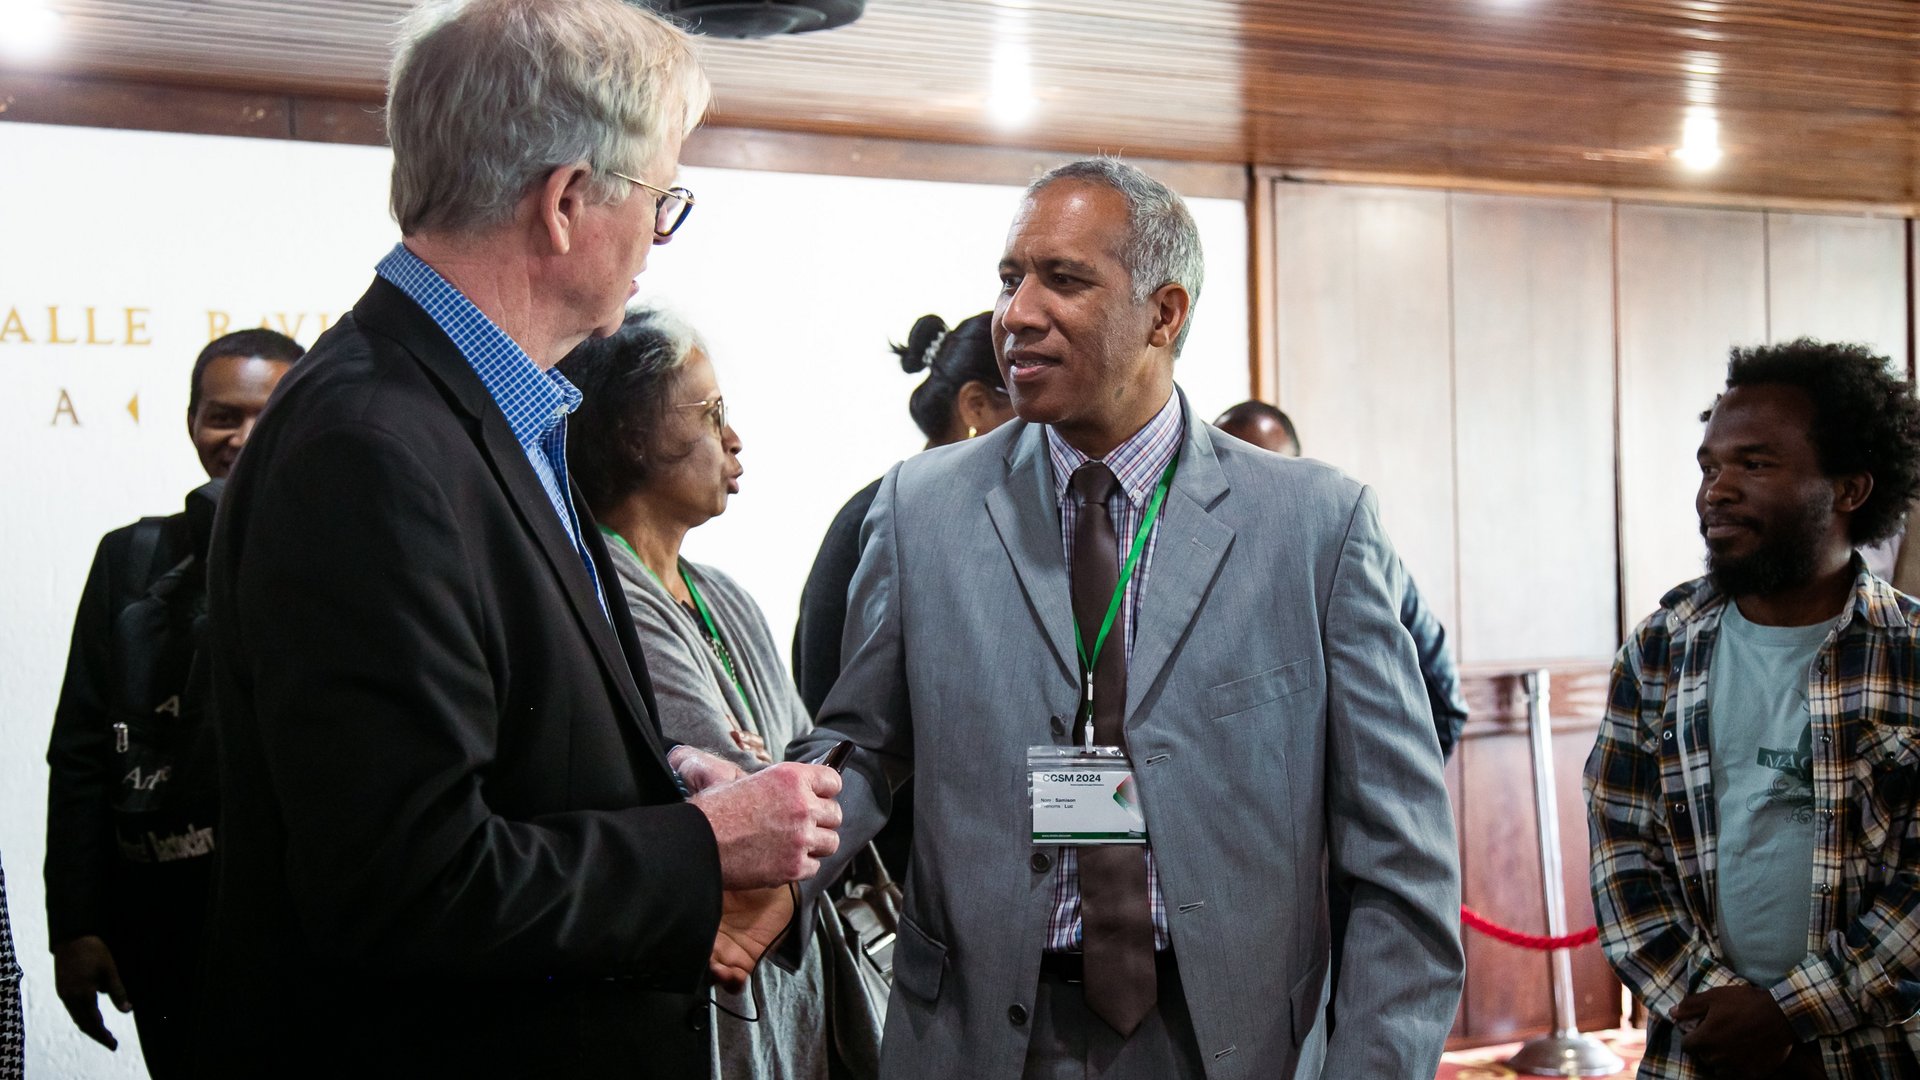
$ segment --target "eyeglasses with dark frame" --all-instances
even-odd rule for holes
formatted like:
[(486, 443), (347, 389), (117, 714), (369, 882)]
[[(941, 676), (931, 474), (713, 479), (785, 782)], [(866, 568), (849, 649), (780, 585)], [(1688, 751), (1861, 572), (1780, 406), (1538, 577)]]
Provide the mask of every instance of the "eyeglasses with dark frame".
[(713, 427), (716, 433), (724, 435), (727, 425), (727, 408), (722, 395), (715, 398), (681, 404), (672, 405), (673, 409), (683, 409), (700, 408), (705, 410), (705, 417)]
[(654, 233), (657, 238), (664, 239), (671, 236), (685, 221), (695, 204), (695, 198), (692, 192), (685, 187), (661, 188), (619, 171), (609, 170), (611, 174), (643, 188), (656, 195), (656, 216)]

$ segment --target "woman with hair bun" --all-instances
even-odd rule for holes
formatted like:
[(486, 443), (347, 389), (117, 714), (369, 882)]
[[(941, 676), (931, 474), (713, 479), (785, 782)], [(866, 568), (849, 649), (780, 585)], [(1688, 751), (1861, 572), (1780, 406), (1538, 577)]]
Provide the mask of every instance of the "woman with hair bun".
[[(924, 315), (914, 323), (905, 345), (891, 346), (908, 375), (928, 371), (928, 377), (913, 391), (909, 403), (909, 414), (928, 439), (926, 449), (942, 446), (991, 431), (1015, 415), (992, 346), (990, 324), (991, 312), (982, 312), (950, 329), (938, 315)], [(850, 510), (858, 502), (862, 519), (877, 489), (877, 482), (847, 505)]]
[[(926, 370), (928, 376), (911, 394), (908, 413), (927, 438), (927, 450), (988, 433), (1015, 416), (992, 345), (990, 311), (967, 318), (951, 328), (937, 315), (924, 315), (914, 323), (905, 344), (892, 345), (903, 370), (912, 375)], [(810, 714), (816, 715), (841, 669), (840, 644), (845, 622), (848, 591), (859, 559), (859, 530), (881, 486), (878, 478), (855, 495), (837, 514), (826, 534), (803, 590), (793, 646), (792, 668), (800, 693)], [(895, 795), (895, 812), (876, 842), (890, 872), (898, 879), (904, 875), (906, 851), (911, 835), (911, 781)]]

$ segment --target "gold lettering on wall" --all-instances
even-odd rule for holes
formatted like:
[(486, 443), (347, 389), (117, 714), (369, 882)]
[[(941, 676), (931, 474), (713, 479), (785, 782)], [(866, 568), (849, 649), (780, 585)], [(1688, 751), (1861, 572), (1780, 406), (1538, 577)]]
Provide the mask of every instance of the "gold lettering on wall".
[[(35, 315), (24, 315), (18, 305), (0, 309), (0, 346), (15, 344), (26, 345), (148, 347), (154, 344), (151, 322), (153, 308), (142, 306), (100, 305), (51, 305), (26, 309), (30, 312), (46, 311), (43, 325)], [(277, 331), (301, 341), (325, 332), (336, 321), (332, 313), (323, 311), (281, 311), (261, 313), (256, 323), (240, 322), (238, 329), (253, 326)], [(205, 309), (208, 342), (236, 330), (236, 321), (231, 310)]]
[(59, 392), (50, 426), (59, 426), (62, 416), (67, 417), (71, 425), (77, 427), (82, 424), (67, 390), (63, 388)]
[(125, 407), (136, 424), (140, 422), (139, 399), (139, 395), (137, 391)]
[(314, 313), (300, 312), (294, 313), (278, 312), (262, 317), (260, 328), (275, 330), (291, 338), (299, 339), (305, 323), (310, 314), (314, 316), (318, 324), (316, 334), (323, 333), (330, 327), (332, 320), (330, 313), (324, 312)]
[(59, 333), (59, 308), (55, 306), (49, 306), (48, 311), (49, 333), (49, 344), (77, 344), (79, 339), (61, 339)]
[(86, 336), (86, 345), (109, 345), (118, 344), (114, 338), (101, 339), (98, 336), (96, 326), (96, 308), (88, 305), (85, 309), (85, 319), (87, 331)]
[[(47, 307), (44, 345), (149, 346), (153, 344), (148, 320), (152, 309), (144, 307), (120, 307), (89, 305), (81, 308), (81, 318), (85, 325), (84, 337), (62, 337), (61, 322), (64, 310), (57, 305)], [(11, 306), (0, 321), (0, 344), (36, 344), (36, 337), (17, 306)], [(114, 336), (115, 329), (123, 324), (125, 333), (120, 339)], [(74, 310), (68, 307), (65, 313), (71, 318)]]

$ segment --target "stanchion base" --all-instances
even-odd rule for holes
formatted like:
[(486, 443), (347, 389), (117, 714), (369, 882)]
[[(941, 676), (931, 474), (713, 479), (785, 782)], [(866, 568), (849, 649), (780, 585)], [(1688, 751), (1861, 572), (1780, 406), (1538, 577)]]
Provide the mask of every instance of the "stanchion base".
[(1577, 1032), (1561, 1032), (1527, 1042), (1506, 1064), (1517, 1073), (1532, 1075), (1572, 1077), (1605, 1076), (1623, 1071), (1625, 1062), (1597, 1039)]

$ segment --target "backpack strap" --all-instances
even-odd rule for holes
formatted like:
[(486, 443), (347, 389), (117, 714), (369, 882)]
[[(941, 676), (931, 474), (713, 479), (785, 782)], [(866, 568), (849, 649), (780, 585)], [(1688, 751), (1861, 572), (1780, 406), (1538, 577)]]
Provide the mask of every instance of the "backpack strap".
[(171, 520), (164, 517), (145, 517), (131, 526), (129, 544), (116, 579), (118, 586), (114, 609), (116, 613), (145, 595), (154, 581), (170, 568), (162, 564), (168, 555), (163, 550)]

